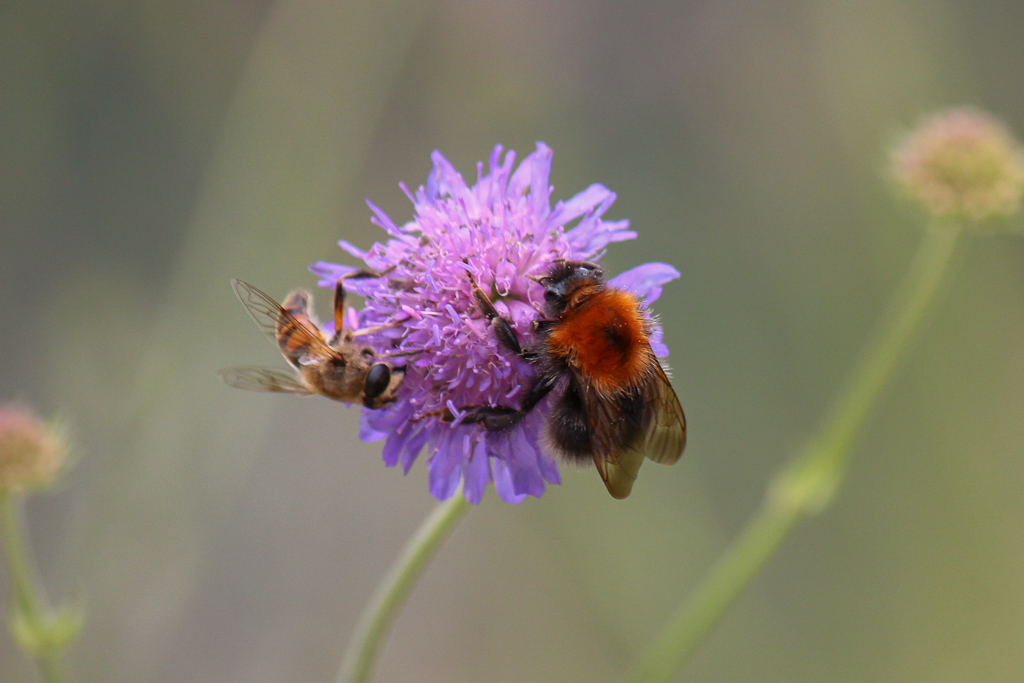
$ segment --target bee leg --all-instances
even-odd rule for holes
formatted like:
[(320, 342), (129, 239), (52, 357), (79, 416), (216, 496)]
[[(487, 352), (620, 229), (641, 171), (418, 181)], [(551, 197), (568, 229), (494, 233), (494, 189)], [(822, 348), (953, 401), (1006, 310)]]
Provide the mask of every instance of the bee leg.
[(503, 406), (478, 406), (469, 408), (462, 417), (461, 424), (480, 424), (489, 431), (499, 431), (510, 427), (518, 423), (526, 415), (521, 410)]
[(499, 341), (505, 348), (519, 356), (523, 357), (523, 351), (511, 323), (505, 318), (500, 315), (490, 299), (479, 286), (471, 273), (467, 273), (473, 288), (472, 295), (485, 318), (491, 323), (495, 334)]
[(474, 283), (473, 296), (485, 318), (492, 324), (492, 328), (498, 340), (505, 348), (519, 356), (523, 356), (524, 353), (514, 329), (509, 321), (500, 315), (487, 295)]
[(424, 352), (423, 349), (410, 349), (408, 350), (404, 350), (374, 354), (376, 358), (389, 358), (396, 357), (419, 354)]
[(518, 409), (505, 406), (478, 406), (466, 408), (461, 420), (462, 424), (480, 423), (489, 431), (499, 431), (513, 426), (523, 419), (555, 386), (558, 380), (558, 374), (545, 374), (538, 378), (526, 393), (521, 404)]
[(393, 270), (395, 266), (392, 266), (381, 272), (365, 268), (356, 269), (348, 272), (339, 277), (336, 283), (334, 301), (335, 338), (340, 339), (344, 329), (345, 293), (343, 282), (345, 279), (356, 278), (377, 278), (382, 277)]
[[(349, 337), (356, 337), (379, 332), (385, 330), (394, 328), (399, 326), (402, 322), (394, 322), (371, 327), (361, 328), (350, 333)], [(403, 321), (407, 319), (403, 319)]]

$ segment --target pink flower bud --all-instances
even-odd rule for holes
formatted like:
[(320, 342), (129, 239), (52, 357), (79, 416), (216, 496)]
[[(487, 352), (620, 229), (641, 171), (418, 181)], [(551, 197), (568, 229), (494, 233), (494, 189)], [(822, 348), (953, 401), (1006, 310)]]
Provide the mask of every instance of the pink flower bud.
[(61, 471), (65, 462), (65, 445), (57, 433), (29, 411), (9, 405), (0, 405), (0, 489), (17, 491), (51, 483)]
[(893, 155), (893, 171), (898, 182), (911, 198), (923, 205), (928, 212), (937, 217), (960, 219), (974, 222), (1010, 218), (1019, 212), (1024, 191), (1024, 155), (1017, 141), (1006, 127), (986, 113), (971, 108), (957, 108), (938, 112), (925, 120), (898, 146)]

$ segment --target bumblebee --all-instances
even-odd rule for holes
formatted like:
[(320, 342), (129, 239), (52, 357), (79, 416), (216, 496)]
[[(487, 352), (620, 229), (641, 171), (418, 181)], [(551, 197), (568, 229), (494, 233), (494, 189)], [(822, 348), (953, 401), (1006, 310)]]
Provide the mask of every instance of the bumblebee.
[(628, 496), (644, 458), (668, 465), (678, 461), (686, 444), (685, 416), (665, 371), (652, 350), (649, 339), (651, 327), (637, 298), (632, 293), (606, 285), (601, 268), (595, 263), (557, 259), (545, 276), (536, 279), (544, 288), (544, 315), (532, 324), (538, 340), (523, 348), (509, 320), (500, 315), (486, 294), (474, 283), (473, 295), (482, 314), (488, 319), (501, 346), (528, 362), (536, 373), (518, 408), (499, 406), (470, 406), (461, 417), (462, 423), (478, 423), (491, 431), (511, 428), (550, 394), (555, 394), (545, 419), (545, 442), (549, 451), (572, 463), (593, 462), (611, 495), (619, 500)]

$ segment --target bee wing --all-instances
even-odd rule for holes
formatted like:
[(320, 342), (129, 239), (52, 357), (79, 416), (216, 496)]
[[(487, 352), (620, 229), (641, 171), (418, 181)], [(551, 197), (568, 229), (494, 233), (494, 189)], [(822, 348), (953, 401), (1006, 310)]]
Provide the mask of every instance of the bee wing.
[(593, 457), (595, 464), (610, 494), (617, 499), (624, 499), (630, 494), (633, 483), (644, 460), (643, 452), (635, 449), (628, 449), (614, 454), (599, 454), (596, 450)]
[(594, 463), (612, 497), (621, 499), (629, 496), (634, 481), (645, 458), (664, 464), (672, 464), (679, 459), (685, 446), (685, 416), (663, 368), (651, 350), (648, 360), (647, 380), (640, 388), (642, 403), (650, 413), (645, 430), (641, 435), (629, 434), (629, 421), (623, 419), (621, 408), (615, 397), (599, 396), (580, 375), (576, 376), (577, 385), (583, 387), (582, 396), (589, 422), (593, 429)]
[(583, 403), (587, 422), (591, 430), (592, 458), (598, 471), (610, 494), (619, 500), (628, 496), (644, 459), (643, 451), (635, 445), (630, 446), (624, 433), (625, 425), (619, 403), (615, 396), (603, 395), (596, 391), (586, 377), (572, 370), (573, 378)]
[(682, 455), (686, 442), (686, 421), (682, 408), (663, 368), (652, 353), (652, 362), (656, 368), (651, 382), (653, 415), (645, 437), (643, 452), (647, 458), (655, 462), (668, 465), (674, 464)]
[(236, 388), (253, 391), (260, 391), (299, 394), (311, 394), (316, 393), (305, 386), (292, 373), (263, 367), (237, 367), (227, 369), (221, 372), (219, 376), (228, 385)]
[(272, 298), (257, 288), (241, 280), (232, 279), (231, 283), (237, 297), (253, 320), (280, 348), (277, 331), (281, 328), (291, 331), (286, 341), (290, 348), (305, 348), (308, 355), (314, 358), (332, 358), (335, 354), (334, 350), (328, 345), (320, 331), (311, 321), (298, 318), (290, 313)]

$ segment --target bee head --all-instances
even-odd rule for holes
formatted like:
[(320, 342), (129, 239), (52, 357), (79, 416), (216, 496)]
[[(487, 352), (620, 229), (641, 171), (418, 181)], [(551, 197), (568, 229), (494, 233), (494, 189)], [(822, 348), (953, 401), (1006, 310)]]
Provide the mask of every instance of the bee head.
[(369, 370), (365, 382), (364, 396), (367, 401), (372, 401), (382, 395), (389, 386), (391, 382), (391, 369), (386, 363), (374, 363)]
[(406, 370), (405, 366), (395, 367), (385, 362), (376, 362), (370, 367), (366, 375), (363, 399), (364, 406), (373, 409), (379, 408), (395, 399), (395, 394), (404, 379)]
[(549, 274), (537, 280), (544, 288), (545, 307), (547, 315), (554, 317), (561, 315), (568, 307), (578, 305), (589, 292), (602, 286), (602, 278), (603, 272), (598, 265), (587, 262), (556, 259), (553, 263)]

